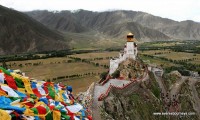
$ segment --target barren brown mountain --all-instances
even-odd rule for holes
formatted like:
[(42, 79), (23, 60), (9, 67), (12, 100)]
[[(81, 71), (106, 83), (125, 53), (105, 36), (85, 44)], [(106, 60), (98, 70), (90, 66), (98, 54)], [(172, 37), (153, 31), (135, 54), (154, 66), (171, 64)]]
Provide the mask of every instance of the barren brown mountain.
[[(49, 26), (48, 27), (67, 32), (84, 32), (94, 30), (92, 31), (104, 32), (104, 30), (112, 32), (112, 34), (107, 34), (111, 37), (117, 37), (122, 35), (123, 33), (122, 30), (117, 30), (116, 32), (115, 28), (122, 29), (123, 29), (123, 31), (132, 31), (141, 34), (138, 38), (142, 40), (150, 39), (153, 40), (168, 40), (169, 38), (173, 39), (192, 40), (197, 39), (195, 40), (200, 40), (200, 25), (198, 22), (190, 21), (182, 21), (180, 22), (172, 20), (165, 18), (163, 18), (146, 13), (142, 12), (132, 11), (119, 10), (115, 11), (95, 12), (83, 10), (78, 10), (73, 12), (67, 11), (54, 12), (46, 11), (38, 11), (26, 12), (26, 15), (27, 14), (45, 25)], [(122, 28), (120, 26), (123, 24), (124, 25), (128, 24), (130, 26)], [(141, 29), (136, 29), (134, 25), (136, 24)], [(70, 29), (59, 29), (64, 27), (67, 28), (72, 28)], [(146, 33), (141, 33), (146, 30)], [(134, 29), (129, 29), (132, 27)]]
[(24, 14), (14, 10), (6, 8), (7, 7), (0, 6), (0, 54), (10, 54), (14, 53), (31, 52), (44, 51), (55, 50), (68, 49), (68, 48), (67, 44), (62, 40), (64, 40), (63, 36), (59, 33), (51, 30), (47, 28), (43, 25), (35, 20)]

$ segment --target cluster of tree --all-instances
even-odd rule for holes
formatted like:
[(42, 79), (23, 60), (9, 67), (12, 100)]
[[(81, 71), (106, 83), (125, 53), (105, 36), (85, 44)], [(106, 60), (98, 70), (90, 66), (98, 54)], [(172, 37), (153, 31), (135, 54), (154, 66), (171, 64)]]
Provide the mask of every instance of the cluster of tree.
[(92, 60), (103, 60), (105, 58), (102, 57), (98, 57), (100, 58), (95, 58)]
[(88, 59), (84, 59), (76, 57), (74, 57), (70, 56), (69, 58), (73, 59), (77, 62), (83, 62), (94, 65), (94, 66), (99, 67), (100, 66), (106, 68), (106, 69), (110, 67), (107, 65), (102, 65), (96, 62), (91, 61), (91, 60), (102, 59), (104, 58), (98, 58)]
[(121, 47), (114, 47), (116, 48), (112, 47), (114, 48), (108, 48), (104, 50), (109, 52), (113, 51), (117, 51), (117, 52), (121, 50)]
[(14, 63), (7, 64), (7, 65), (9, 68), (13, 67), (17, 67), (18, 66), (20, 67), (27, 66), (25, 67), (30, 66), (35, 66), (42, 65), (44, 63), (42, 62), (31, 63), (27, 63), (21, 64), (23, 63), (18, 64), (14, 62)]
[(119, 78), (120, 76), (120, 72), (121, 71), (117, 70), (111, 75), (113, 78)]
[(157, 43), (153, 42), (140, 45), (139, 49), (140, 51), (153, 50), (164, 50), (169, 49), (176, 52), (185, 52), (192, 53), (196, 53), (200, 54), (200, 47), (197, 47), (200, 45), (200, 41), (195, 40), (191, 40), (189, 41), (184, 41), (180, 42), (183, 44), (177, 44), (170, 46), (152, 46), (152, 44), (157, 44), (161, 43), (159, 44), (166, 43), (172, 43), (172, 41), (166, 42), (168, 41), (160, 42), (155, 42)]
[(172, 72), (170, 71), (175, 71), (176, 70), (180, 73), (182, 74), (180, 75), (186, 76), (190, 76), (190, 71), (188, 71), (185, 67), (181, 66), (173, 66), (165, 68), (165, 72), (168, 73)]
[(105, 72), (104, 72), (100, 74), (100, 79), (105, 80), (109, 72), (109, 71)]
[(159, 50), (164, 49), (165, 51), (165, 48), (154, 47), (150, 47), (142, 46), (138, 48), (138, 50), (143, 52), (144, 51), (155, 50)]
[(41, 56), (30, 54), (26, 54), (22, 55), (18, 55), (4, 56), (0, 57), (0, 62), (7, 61), (5, 62), (12, 61), (19, 61), (28, 60), (39, 59), (40, 57)]
[[(104, 81), (109, 73), (109, 71), (105, 72), (104, 72), (100, 74), (100, 77), (101, 81), (100, 82)], [(113, 79), (114, 78), (119, 78), (120, 76), (120, 72), (121, 71), (117, 70), (111, 75)]]
[(175, 51), (176, 52), (183, 52), (194, 53), (198, 53), (199, 55), (200, 51), (200, 48), (196, 46), (199, 46), (200, 45), (200, 41), (184, 41), (186, 42), (182, 42), (185, 44), (180, 44), (171, 48), (171, 50)]
[(168, 52), (156, 52), (153, 54), (157, 55), (161, 54), (165, 54), (172, 53), (170, 51)]
[(97, 63), (98, 62), (90, 62), (90, 64), (92, 64), (98, 67), (100, 66), (105, 68), (106, 69), (110, 68), (109, 67), (109, 65)]
[[(32, 62), (22, 64), (22, 63), (17, 64), (15, 61), (14, 63), (12, 63), (6, 64), (8, 68), (15, 67), (23, 67), (34, 66), (43, 65), (43, 62), (38, 62), (30, 63)], [(67, 63), (71, 63), (76, 61), (73, 60), (61, 60), (63, 61), (51, 62), (48, 64), (54, 64)], [(2, 66), (1, 64), (0, 66)]]
[(73, 59), (77, 61), (80, 61), (85, 62), (98, 60), (111, 59), (113, 57), (104, 57), (106, 58), (102, 57), (92, 58), (88, 59), (90, 58), (87, 59), (76, 57), (69, 56), (69, 58)]
[[(79, 54), (86, 53), (96, 52), (99, 50), (75, 50), (77, 51), (71, 50), (61, 50), (59, 51), (48, 51), (33, 53), (28, 53), (22, 54), (12, 55), (0, 56), (0, 62), (7, 61), (5, 62), (12, 61), (17, 61), (30, 60), (41, 59), (45, 59), (55, 57), (65, 57), (67, 55)], [(40, 56), (36, 54), (45, 54), (42, 56)]]
[(187, 76), (188, 74), (187, 70), (188, 72), (188, 70), (193, 71), (198, 71), (196, 72), (200, 73), (200, 64), (194, 64), (187, 62), (190, 61), (198, 59), (198, 58), (185, 59), (181, 60), (174, 60), (162, 57), (158, 57), (151, 55), (143, 55), (151, 58), (155, 58), (160, 59), (166, 61), (172, 62), (172, 63), (180, 65), (180, 67), (181, 67), (185, 68), (181, 70), (177, 69), (176, 68), (178, 67), (166, 68), (167, 72), (174, 71), (172, 70), (177, 70), (183, 75)]
[(93, 58), (93, 60), (99, 60), (110, 59), (114, 57), (100, 57), (98, 58)]
[[(100, 79), (100, 82), (104, 81), (109, 73), (109, 71), (105, 71), (107, 72), (102, 72), (99, 77), (100, 77), (101, 81)], [(114, 78), (119, 78), (120, 76), (120, 72), (121, 71), (117, 70), (111, 75), (113, 79)]]

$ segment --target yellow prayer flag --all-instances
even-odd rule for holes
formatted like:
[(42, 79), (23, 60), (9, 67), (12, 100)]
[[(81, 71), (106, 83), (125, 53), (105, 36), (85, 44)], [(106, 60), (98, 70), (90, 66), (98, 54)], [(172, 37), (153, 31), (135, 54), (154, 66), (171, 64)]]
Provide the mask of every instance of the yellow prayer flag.
[(0, 119), (5, 120), (11, 120), (11, 116), (5, 111), (0, 109), (0, 116), (1, 118)]
[(18, 91), (24, 93), (25, 95), (25, 88), (17, 88)]
[(58, 111), (54, 110), (53, 113), (53, 120), (61, 120), (61, 115), (60, 111)]
[(29, 116), (34, 116), (34, 111), (30, 109), (26, 108), (25, 113), (24, 111), (24, 115)]

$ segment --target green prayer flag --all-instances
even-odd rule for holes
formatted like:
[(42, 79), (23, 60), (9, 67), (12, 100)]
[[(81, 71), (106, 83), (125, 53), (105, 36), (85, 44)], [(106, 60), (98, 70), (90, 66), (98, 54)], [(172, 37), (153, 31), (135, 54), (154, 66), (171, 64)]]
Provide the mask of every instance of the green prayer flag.
[(66, 115), (66, 112), (65, 114), (61, 113), (61, 117), (65, 118), (65, 120), (70, 120), (70, 116)]
[(55, 98), (55, 92), (50, 85), (49, 87), (48, 85), (49, 96), (51, 96), (54, 100)]
[[(45, 119), (48, 120), (53, 120), (53, 117), (52, 112), (50, 112), (46, 115)], [(46, 105), (46, 110), (47, 112), (50, 111), (49, 107), (47, 106)]]
[(1, 67), (0, 66), (0, 70), (1, 70), (6, 74), (10, 76), (11, 76), (10, 72), (5, 69)]
[(19, 88), (25, 88), (24, 84), (22, 80), (18, 78), (14, 78), (16, 83)]
[(34, 111), (34, 114), (38, 114), (38, 112), (37, 108), (32, 108), (30, 109)]

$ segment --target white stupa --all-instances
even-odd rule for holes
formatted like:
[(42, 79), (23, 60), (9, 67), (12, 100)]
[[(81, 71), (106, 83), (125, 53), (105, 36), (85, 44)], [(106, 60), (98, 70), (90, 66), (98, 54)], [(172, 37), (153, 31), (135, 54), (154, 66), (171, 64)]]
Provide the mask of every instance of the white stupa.
[(119, 58), (114, 58), (110, 60), (110, 66), (109, 73), (110, 75), (115, 72), (115, 71), (118, 67), (121, 62), (127, 59), (131, 59), (135, 60), (137, 56), (138, 51), (137, 48), (136, 39), (134, 38), (134, 34), (130, 33), (127, 35), (127, 43), (126, 43), (123, 51), (119, 53)]

